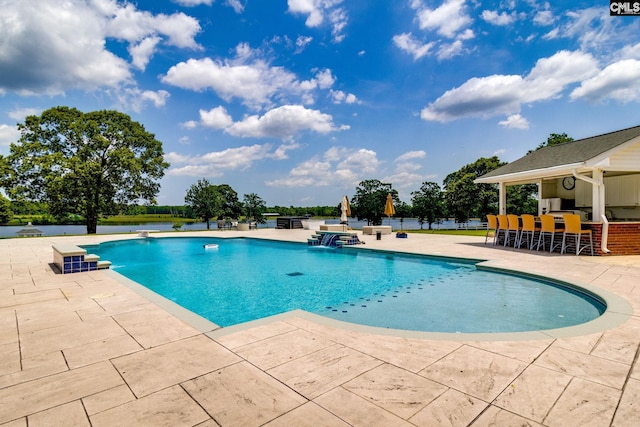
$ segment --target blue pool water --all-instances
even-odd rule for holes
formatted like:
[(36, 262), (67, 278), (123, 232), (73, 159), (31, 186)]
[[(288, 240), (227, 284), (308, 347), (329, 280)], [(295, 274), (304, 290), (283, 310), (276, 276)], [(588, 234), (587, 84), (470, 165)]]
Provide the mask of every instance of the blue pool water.
[[(601, 302), (582, 293), (552, 284), (511, 275), (478, 270), (469, 262), (445, 262), (427, 257), (368, 251), (310, 248), (303, 244), (246, 239), (182, 238), (148, 238), (104, 243), (89, 250), (112, 262), (112, 269), (221, 326), (228, 326), (296, 309), (300, 309), (336, 319), (373, 326), (398, 329), (443, 332), (514, 332), (550, 329), (575, 325), (597, 318), (606, 310)], [(217, 249), (205, 249), (204, 244), (217, 243)]]

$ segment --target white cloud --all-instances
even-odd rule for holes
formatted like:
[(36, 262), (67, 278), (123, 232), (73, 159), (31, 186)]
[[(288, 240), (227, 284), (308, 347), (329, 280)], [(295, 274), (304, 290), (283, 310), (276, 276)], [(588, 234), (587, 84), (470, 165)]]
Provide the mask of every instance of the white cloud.
[(145, 38), (136, 45), (131, 45), (128, 50), (132, 57), (132, 65), (141, 70), (145, 69), (152, 56), (155, 51), (156, 47), (161, 39), (155, 36)]
[(102, 88), (118, 88), (132, 83), (132, 76), (127, 59), (119, 57), (107, 49), (107, 39), (127, 42), (133, 67), (144, 69), (160, 44), (167, 44), (183, 48), (199, 49), (194, 37), (200, 30), (197, 20), (181, 13), (154, 15), (148, 12), (138, 10), (133, 4), (106, 0), (83, 1), (79, 0), (39, 0), (36, 7), (29, 1), (5, 1), (0, 9), (0, 93), (9, 91), (24, 95), (35, 94), (58, 95), (74, 89), (93, 91)]
[(635, 59), (628, 59), (616, 62), (608, 66), (593, 77), (582, 82), (583, 83), (570, 94), (571, 99), (584, 99), (591, 102), (600, 102), (610, 99), (616, 100), (624, 103), (634, 101), (640, 101), (640, 61)]
[(555, 18), (552, 12), (553, 11), (547, 10), (541, 10), (543, 11), (538, 11), (535, 15), (533, 21), (536, 25), (542, 26), (546, 26), (554, 24)]
[(235, 148), (228, 148), (222, 151), (212, 152), (197, 156), (184, 155), (172, 152), (165, 155), (165, 160), (171, 163), (172, 167), (167, 171), (167, 175), (182, 176), (217, 177), (222, 176), (225, 171), (234, 170), (245, 170), (251, 167), (255, 162), (272, 157), (271, 147), (268, 143), (264, 145), (256, 144), (251, 146), (243, 146)]
[(199, 91), (210, 89), (225, 101), (229, 102), (236, 98), (240, 99), (246, 106), (257, 110), (272, 106), (275, 98), (285, 98), (291, 95), (298, 95), (307, 104), (313, 104), (313, 91), (317, 89), (328, 89), (336, 80), (329, 69), (318, 70), (315, 76), (309, 80), (299, 81), (295, 75), (284, 68), (270, 65), (265, 60), (253, 58), (259, 55), (258, 51), (252, 50), (247, 44), (239, 44), (236, 49), (236, 58), (231, 60), (193, 59), (173, 65), (161, 79), (165, 83), (185, 89)]
[(438, 60), (449, 59), (462, 54), (464, 50), (462, 40), (456, 40), (452, 43), (440, 45), (437, 56)]
[(638, 29), (637, 22), (632, 22), (622, 19), (614, 19), (607, 15), (603, 15), (601, 7), (593, 7), (585, 9), (566, 12), (563, 20), (544, 37), (545, 39), (566, 38), (577, 39), (581, 45), (581, 49), (588, 51), (597, 51), (601, 49), (609, 49), (611, 43), (615, 43), (621, 41), (621, 34), (630, 33), (637, 33)]
[(201, 30), (198, 20), (181, 12), (169, 15), (163, 14), (154, 15), (146, 11), (140, 11), (131, 3), (118, 4), (112, 1), (109, 15), (105, 16), (104, 25), (106, 36), (112, 37), (132, 43), (136, 43), (147, 37), (157, 35), (162, 36), (168, 45), (184, 48), (197, 49), (201, 48), (195, 40), (195, 37)]
[(395, 159), (395, 162), (405, 162), (417, 159), (422, 159), (426, 157), (426, 152), (422, 150), (417, 150), (415, 151), (410, 151), (399, 156)]
[(394, 44), (403, 51), (413, 56), (414, 61), (434, 52), (438, 60), (450, 59), (465, 52), (463, 42), (474, 38), (475, 34), (469, 26), (474, 22), (468, 15), (465, 0), (445, 0), (437, 9), (430, 9), (420, 0), (414, 0), (409, 5), (416, 10), (416, 19), (421, 30), (436, 31), (442, 38), (437, 38), (427, 42), (423, 42), (411, 32), (407, 32), (395, 35), (393, 39)]
[(183, 6), (187, 7), (191, 7), (201, 5), (206, 5), (210, 6), (215, 1), (213, 0), (172, 0), (175, 2)]
[(617, 56), (621, 59), (640, 59), (640, 43), (636, 43), (636, 44), (624, 46), (618, 53)]
[(316, 110), (311, 110), (299, 105), (285, 105), (266, 112), (263, 116), (254, 115), (245, 117), (242, 121), (235, 122), (224, 130), (232, 136), (247, 137), (254, 137), (259, 138), (266, 137), (279, 138), (284, 140), (288, 140), (292, 138), (297, 134), (304, 131), (311, 131), (323, 134), (349, 129), (349, 126), (344, 126), (336, 127), (333, 123), (332, 115), (324, 114)]
[(344, 103), (351, 104), (359, 103), (359, 101), (354, 94), (348, 94), (342, 91), (336, 90), (338, 91), (331, 90), (330, 95), (333, 101), (333, 103), (338, 104)]
[(393, 37), (394, 44), (402, 50), (409, 54), (413, 56), (414, 60), (417, 60), (427, 55), (434, 44), (433, 42), (429, 43), (422, 43), (415, 38), (411, 33), (402, 33)]
[(245, 7), (245, 5), (239, 0), (226, 0), (225, 4), (233, 8), (236, 13), (239, 14), (243, 12)]
[(514, 22), (515, 18), (515, 14), (508, 14), (505, 12), (498, 13), (497, 11), (489, 10), (484, 10), (481, 15), (482, 19), (494, 25), (501, 26), (506, 26)]
[(327, 89), (331, 87), (335, 83), (336, 79), (332, 74), (331, 70), (327, 69), (324, 69), (317, 72), (315, 79), (317, 81), (318, 85), (321, 89)]
[(185, 89), (200, 91), (206, 89), (212, 89), (223, 99), (228, 102), (235, 98), (239, 98), (247, 105), (253, 108), (259, 108), (270, 103), (270, 98), (279, 91), (292, 90), (296, 84), (295, 75), (280, 67), (271, 67), (263, 61), (259, 61), (246, 65), (235, 65), (228, 62), (213, 61), (209, 58), (202, 59), (191, 59), (173, 66), (168, 71), (161, 79), (165, 83)]
[(143, 110), (146, 104), (151, 103), (157, 108), (164, 106), (167, 100), (170, 96), (169, 92), (162, 90), (155, 91), (147, 90), (142, 90), (136, 87), (127, 87), (117, 92), (116, 95), (121, 108), (126, 110), (130, 109), (136, 112), (139, 112)]
[(444, 122), (464, 117), (476, 116), (487, 117), (501, 114), (510, 115), (519, 113), (522, 104), (555, 98), (570, 84), (584, 80), (594, 75), (598, 72), (597, 62), (592, 56), (578, 51), (574, 52), (561, 51), (550, 57), (540, 59), (528, 75), (524, 77), (517, 75), (495, 75), (471, 79), (459, 86), (446, 92), (435, 101), (421, 111), (421, 117), (425, 120)]
[(276, 149), (272, 154), (270, 157), (276, 160), (281, 160), (288, 159), (288, 155), (287, 152), (295, 149), (300, 148), (300, 144), (293, 142), (285, 144), (282, 144), (278, 147)]
[(203, 110), (199, 110), (200, 117), (200, 121), (202, 124), (204, 126), (215, 129), (224, 129), (233, 124), (233, 120), (224, 107), (220, 106), (207, 111)]
[(334, 42), (338, 43), (344, 40), (345, 36), (343, 33), (344, 28), (348, 25), (348, 15), (346, 11), (341, 8), (330, 11), (329, 15), (329, 19), (332, 25), (332, 34)]
[(182, 123), (181, 124), (182, 127), (186, 129), (192, 129), (197, 127), (198, 126), (198, 122), (193, 120), (189, 120), (189, 121)]
[(16, 143), (20, 136), (20, 132), (18, 130), (17, 126), (12, 126), (4, 124), (0, 124), (0, 150), (6, 147), (9, 147), (10, 143)]
[(441, 35), (450, 38), (454, 38), (458, 32), (462, 31), (474, 21), (467, 15), (465, 0), (445, 0), (439, 7), (433, 10), (426, 7), (421, 7), (417, 14), (419, 20), (420, 28), (434, 30)]
[(507, 119), (499, 122), (499, 125), (506, 128), (517, 129), (529, 129), (529, 122), (523, 117), (519, 114), (514, 114), (507, 117)]
[(296, 48), (295, 53), (298, 54), (302, 52), (306, 47), (308, 45), (312, 42), (313, 38), (314, 37), (306, 36), (298, 36), (295, 43)]
[(200, 110), (201, 125), (215, 129), (222, 129), (230, 135), (240, 137), (265, 138), (276, 138), (290, 141), (296, 135), (305, 131), (310, 131), (323, 134), (350, 129), (348, 125), (338, 126), (334, 125), (332, 116), (318, 111), (306, 108), (300, 105), (286, 105), (272, 109), (261, 116), (255, 115), (246, 116), (241, 120), (235, 123), (224, 107), (220, 106), (208, 111)]
[(9, 112), (8, 115), (11, 118), (17, 120), (15, 121), (23, 122), (26, 117), (32, 115), (39, 115), (43, 110), (39, 108), (28, 107), (30, 108), (23, 108), (14, 110)]
[(341, 147), (332, 147), (322, 155), (316, 156), (300, 163), (290, 170), (287, 176), (283, 178), (267, 181), (266, 185), (274, 187), (281, 187), (286, 188), (310, 186), (321, 187), (331, 186), (337, 189), (352, 190), (361, 180), (370, 178), (381, 167), (375, 151), (364, 149), (352, 149)]
[(305, 25), (310, 28), (320, 27), (327, 16), (332, 29), (333, 41), (337, 43), (342, 41), (345, 37), (343, 31), (348, 23), (348, 15), (345, 9), (338, 7), (342, 0), (288, 0), (288, 13), (306, 15)]

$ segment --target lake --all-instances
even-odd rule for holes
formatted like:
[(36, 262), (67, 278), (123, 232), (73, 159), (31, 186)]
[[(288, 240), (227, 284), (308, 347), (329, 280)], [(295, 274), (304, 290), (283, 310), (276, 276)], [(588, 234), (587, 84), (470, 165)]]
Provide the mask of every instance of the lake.
[[(97, 234), (135, 233), (137, 229), (143, 228), (164, 231), (172, 231), (173, 222), (167, 222), (163, 223), (130, 224), (124, 225), (97, 225)], [(36, 228), (42, 231), (44, 236), (67, 235), (79, 235), (86, 234), (86, 225), (35, 225)], [(393, 230), (405, 229), (409, 230), (416, 229), (420, 229), (420, 225), (417, 219), (404, 219), (402, 225), (399, 219), (383, 219), (383, 225), (391, 225)], [(16, 233), (25, 226), (0, 226), (0, 237), (17, 237)], [(197, 231), (206, 230), (206, 224), (199, 221), (198, 223), (184, 224), (181, 229), (183, 231)], [(454, 229), (458, 228), (458, 224), (451, 220), (441, 222), (441, 224), (433, 224), (433, 229)], [(361, 229), (363, 225), (367, 225), (366, 221), (358, 221), (354, 219), (349, 221), (349, 226), (355, 229)], [(266, 224), (259, 224), (259, 228), (276, 228), (276, 219), (269, 219)], [(326, 219), (324, 223), (331, 224), (337, 224), (341, 221), (337, 218), (334, 219)], [(467, 223), (470, 228), (478, 226), (480, 222), (476, 220), (472, 220)], [(211, 221), (211, 229), (217, 229), (216, 221)], [(424, 224), (424, 229), (428, 228), (428, 224)]]

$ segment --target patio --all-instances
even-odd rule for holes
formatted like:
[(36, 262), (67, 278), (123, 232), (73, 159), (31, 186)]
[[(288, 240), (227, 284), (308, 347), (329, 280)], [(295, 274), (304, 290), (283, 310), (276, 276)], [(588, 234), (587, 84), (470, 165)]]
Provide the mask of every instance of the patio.
[[(124, 285), (116, 273), (104, 271), (58, 275), (51, 268), (53, 244), (87, 244), (138, 236), (133, 234), (114, 236), (66, 236), (0, 240), (0, 426), (161, 426), (341, 426), (352, 425), (437, 426), (539, 425), (550, 426), (636, 426), (640, 417), (640, 368), (637, 363), (640, 340), (640, 256), (577, 256), (542, 253), (483, 245), (484, 237), (470, 237), (410, 234), (408, 240), (359, 234), (367, 248), (482, 259), (489, 266), (543, 274), (558, 279), (597, 287), (625, 298), (634, 309), (633, 316), (620, 316), (621, 323), (602, 331), (551, 335), (495, 337), (406, 333), (391, 335), (356, 326), (340, 327), (308, 313), (296, 312), (222, 330), (166, 301), (135, 291), (135, 284)], [(214, 235), (218, 237), (244, 236), (306, 242), (310, 230), (261, 229), (244, 232), (159, 233), (154, 236)]]

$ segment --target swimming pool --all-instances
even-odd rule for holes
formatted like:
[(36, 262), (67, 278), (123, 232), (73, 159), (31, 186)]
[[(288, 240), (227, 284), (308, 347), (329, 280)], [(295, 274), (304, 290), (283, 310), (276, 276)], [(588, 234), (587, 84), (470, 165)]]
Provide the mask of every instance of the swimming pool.
[[(443, 260), (422, 256), (365, 250), (315, 249), (301, 244), (241, 238), (233, 239), (199, 238), (152, 238), (106, 242), (90, 249), (102, 258), (112, 261), (112, 269), (163, 296), (223, 327), (237, 324), (297, 309), (301, 309), (335, 319), (372, 326), (418, 331), (447, 332), (512, 332), (546, 330), (581, 324), (599, 317), (605, 310), (605, 304), (591, 295), (550, 282), (480, 270), (470, 261)], [(206, 244), (218, 244), (216, 249), (205, 249)]]

